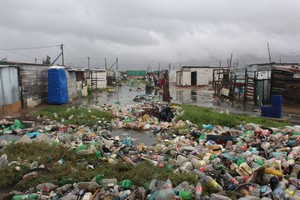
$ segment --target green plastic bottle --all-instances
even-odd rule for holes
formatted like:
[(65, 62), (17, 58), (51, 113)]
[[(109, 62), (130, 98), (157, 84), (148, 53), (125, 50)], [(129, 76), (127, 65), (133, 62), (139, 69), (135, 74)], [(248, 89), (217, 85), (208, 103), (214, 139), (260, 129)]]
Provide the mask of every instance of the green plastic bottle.
[(96, 153), (95, 153), (97, 158), (100, 159), (104, 158), (103, 157), (100, 151), (96, 151)]
[(179, 197), (181, 197), (181, 199), (186, 200), (191, 200), (192, 198), (192, 196), (191, 192), (187, 191), (179, 191)]
[(102, 181), (102, 180), (104, 176), (103, 174), (100, 174), (94, 177), (94, 178), (97, 184), (101, 185)]
[(38, 195), (36, 194), (29, 194), (25, 195), (26, 194), (22, 195), (15, 195), (13, 198), (13, 200), (17, 200), (30, 199), (37, 199), (38, 197)]
[(125, 189), (129, 189), (132, 185), (132, 181), (128, 179), (127, 180), (123, 180), (121, 183), (121, 184), (124, 188)]

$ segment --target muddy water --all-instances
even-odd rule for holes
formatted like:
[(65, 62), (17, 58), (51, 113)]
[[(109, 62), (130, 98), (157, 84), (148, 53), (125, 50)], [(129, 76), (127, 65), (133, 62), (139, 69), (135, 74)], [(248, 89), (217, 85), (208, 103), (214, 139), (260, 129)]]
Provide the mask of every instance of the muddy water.
[(156, 136), (154, 135), (152, 131), (135, 131), (127, 129), (123, 129), (121, 130), (115, 130), (112, 132), (112, 136), (119, 136), (120, 140), (123, 140), (127, 138), (125, 137), (130, 137), (133, 145), (137, 145), (141, 143), (143, 143), (147, 146), (151, 146), (156, 144), (157, 142)]
[[(104, 92), (100, 93), (92, 98), (86, 99), (82, 99), (81, 105), (92, 105), (115, 104), (128, 105), (137, 104), (132, 100), (137, 96), (146, 96), (145, 89), (145, 85), (141, 85), (131, 86), (124, 85), (116, 88), (114, 92)], [(213, 107), (212, 91), (209, 90), (209, 88), (179, 88), (175, 86), (175, 84), (170, 83), (170, 95), (172, 98), (172, 102), (180, 104), (189, 104), (200, 105), (206, 107)], [(156, 101), (161, 101), (162, 99), (161, 95), (158, 95), (163, 92), (160, 90), (154, 90), (150, 96)]]
[(21, 136), (17, 135), (8, 134), (6, 135), (0, 135), (0, 142), (2, 140), (6, 140), (7, 142), (18, 141), (19, 140)]
[[(145, 89), (145, 85), (124, 85), (116, 88), (113, 92), (104, 92), (96, 94), (93, 98), (83, 98), (75, 103), (78, 107), (80, 106), (87, 107), (90, 105), (98, 105), (109, 104), (114, 105), (118, 104), (123, 105), (132, 105), (137, 103), (133, 100), (136, 96), (140, 96), (144, 97), (146, 102), (152, 100), (157, 102), (162, 101), (162, 96), (159, 94), (163, 92), (159, 90), (154, 90), (150, 97), (146, 95)], [(172, 102), (180, 104), (190, 104), (213, 108), (226, 111), (225, 110), (226, 107), (222, 106), (220, 107), (214, 106), (213, 101), (213, 94), (209, 87), (201, 88), (177, 87), (171, 83), (170, 86), (170, 95), (172, 98)], [(146, 145), (152, 145), (156, 143), (156, 138), (151, 131), (143, 131), (121, 130), (117, 130), (113, 132), (114, 135), (118, 135), (120, 139), (124, 139), (128, 136), (132, 139), (134, 144), (143, 143)], [(11, 135), (0, 135), (0, 140), (6, 139), (10, 141), (13, 140), (18, 140), (19, 136)]]

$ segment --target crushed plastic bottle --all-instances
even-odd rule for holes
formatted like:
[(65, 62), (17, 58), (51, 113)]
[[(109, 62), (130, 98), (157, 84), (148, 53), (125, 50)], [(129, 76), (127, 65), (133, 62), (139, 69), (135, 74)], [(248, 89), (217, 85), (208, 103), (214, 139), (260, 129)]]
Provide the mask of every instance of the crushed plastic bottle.
[(200, 181), (198, 181), (198, 182), (195, 189), (195, 199), (197, 200), (201, 200), (202, 193), (203, 187), (202, 189), (202, 185)]
[(221, 187), (211, 176), (205, 176), (205, 182), (214, 189), (218, 191), (223, 191), (222, 185)]

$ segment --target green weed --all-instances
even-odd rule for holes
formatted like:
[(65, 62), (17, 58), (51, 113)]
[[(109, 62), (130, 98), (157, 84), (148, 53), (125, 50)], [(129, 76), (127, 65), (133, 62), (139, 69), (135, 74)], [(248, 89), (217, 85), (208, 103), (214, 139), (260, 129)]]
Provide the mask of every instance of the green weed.
[(65, 124), (84, 125), (90, 126), (94, 125), (99, 121), (103, 122), (104, 121), (110, 121), (112, 117), (111, 113), (98, 110), (94, 109), (78, 108), (72, 108), (65, 106), (50, 106), (44, 110), (36, 112), (32, 112), (31, 115), (36, 117), (39, 116), (46, 116), (48, 119), (57, 121), (62, 122)]
[(193, 105), (181, 105), (182, 109), (185, 113), (181, 116), (177, 117), (178, 120), (184, 120), (182, 121), (188, 120), (200, 126), (202, 126), (202, 124), (209, 124), (225, 126), (233, 127), (241, 124), (250, 123), (254, 123), (262, 125), (268, 127), (282, 127), (286, 125), (286, 123), (281, 122), (266, 118), (260, 117), (243, 116), (234, 114), (222, 114), (217, 112), (212, 109), (208, 108), (205, 108)]

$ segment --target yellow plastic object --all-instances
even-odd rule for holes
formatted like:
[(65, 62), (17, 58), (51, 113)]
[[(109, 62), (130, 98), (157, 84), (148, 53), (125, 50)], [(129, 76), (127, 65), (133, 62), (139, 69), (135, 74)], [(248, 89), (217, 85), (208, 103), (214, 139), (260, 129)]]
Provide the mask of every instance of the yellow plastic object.
[(265, 173), (270, 174), (277, 176), (284, 176), (283, 172), (279, 170), (277, 170), (270, 168), (265, 168)]

